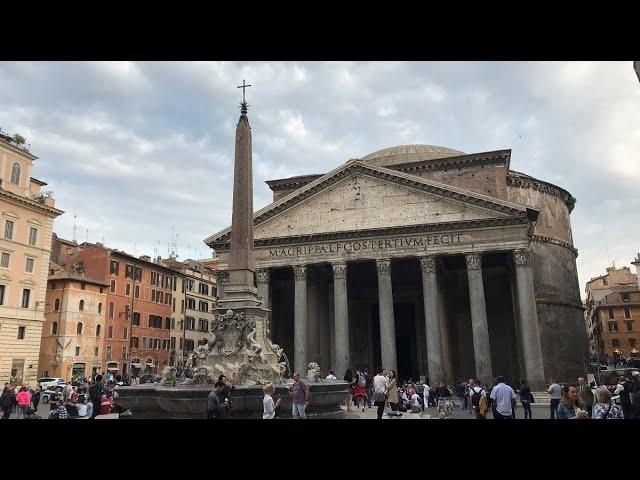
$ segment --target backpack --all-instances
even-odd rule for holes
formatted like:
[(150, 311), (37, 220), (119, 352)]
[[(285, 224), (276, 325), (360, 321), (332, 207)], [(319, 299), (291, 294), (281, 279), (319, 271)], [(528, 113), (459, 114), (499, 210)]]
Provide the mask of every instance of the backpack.
[(71, 417), (75, 417), (78, 416), (78, 413), (76, 405), (70, 404), (66, 404), (65, 407), (69, 416)]
[(484, 416), (487, 412), (489, 408), (488, 402), (486, 397), (480, 397), (479, 404), (478, 402), (479, 413)]
[[(482, 397), (481, 392), (482, 394), (482, 389), (479, 387), (474, 387), (474, 388), (470, 390), (471, 398), (471, 402), (473, 407), (479, 407), (480, 401)], [(476, 391), (475, 388), (479, 388), (479, 391)]]
[(363, 374), (360, 372), (358, 375), (358, 386), (363, 387), (367, 386), (366, 385), (366, 380)]

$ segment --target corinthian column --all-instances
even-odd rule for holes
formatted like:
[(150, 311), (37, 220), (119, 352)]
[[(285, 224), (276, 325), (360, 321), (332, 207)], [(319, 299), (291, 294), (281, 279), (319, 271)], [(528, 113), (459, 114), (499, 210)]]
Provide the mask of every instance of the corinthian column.
[(438, 313), (438, 294), (436, 272), (436, 258), (432, 256), (420, 258), (423, 286), (423, 294), (427, 351), (429, 379), (432, 385), (437, 384), (443, 381), (443, 354), (441, 340), (441, 334)]
[(476, 253), (465, 254), (468, 275), (472, 328), (476, 374), (482, 382), (490, 383), (492, 379), (492, 373), (491, 356), (484, 290), (481, 263), (481, 255)]
[(387, 259), (376, 260), (379, 298), (380, 341), (381, 343), (381, 353), (382, 367), (397, 371), (396, 340), (391, 273), (391, 261)]
[(541, 390), (545, 385), (543, 362), (540, 340), (534, 289), (531, 268), (530, 253), (528, 249), (514, 250), (514, 258), (516, 277), (519, 314), (518, 318), (520, 329), (521, 346), (524, 362), (525, 376), (533, 390)]
[(350, 369), (350, 352), (349, 333), (348, 310), (347, 281), (347, 267), (346, 263), (336, 263), (332, 264), (334, 279), (334, 331), (335, 361), (334, 372), (338, 378), (342, 378), (349, 367)]
[[(258, 294), (262, 299), (263, 304), (264, 308), (269, 309), (271, 308), (270, 301), (270, 270), (267, 268), (262, 268), (255, 271)], [(271, 333), (271, 327), (270, 322), (271, 316), (269, 311), (266, 316), (266, 326), (267, 330)], [(271, 337), (270, 340), (274, 340)]]
[(294, 369), (303, 377), (306, 375), (308, 363), (308, 327), (307, 304), (307, 269), (305, 265), (297, 265), (293, 267), (295, 280), (294, 309)]

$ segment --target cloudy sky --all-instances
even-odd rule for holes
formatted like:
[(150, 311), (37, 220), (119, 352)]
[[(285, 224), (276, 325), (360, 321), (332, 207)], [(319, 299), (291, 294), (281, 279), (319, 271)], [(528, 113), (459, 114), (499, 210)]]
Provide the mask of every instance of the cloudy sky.
[(38, 158), (32, 175), (47, 182), (64, 214), (55, 223), (55, 232), (68, 239), (73, 237), (74, 214), (78, 216), (77, 240), (100, 241), (135, 254), (166, 255), (173, 229), (180, 258), (209, 256), (202, 239), (230, 224), (234, 129), (238, 118), (239, 84), (244, 78), (254, 86), (247, 90), (254, 145), (254, 203), (257, 210), (270, 202), (271, 192), (263, 181), (295, 175), (327, 172), (343, 162), (389, 146), (414, 143), (442, 145), (469, 153), (512, 148), (511, 168), (563, 186), (578, 199), (572, 218), (581, 287), (614, 260), (617, 266), (628, 265), (640, 247), (640, 84), (630, 62), (548, 62), (382, 62), (378, 63), (230, 62), (94, 62), (8, 62), (0, 63), (0, 126), (4, 131), (23, 134)]

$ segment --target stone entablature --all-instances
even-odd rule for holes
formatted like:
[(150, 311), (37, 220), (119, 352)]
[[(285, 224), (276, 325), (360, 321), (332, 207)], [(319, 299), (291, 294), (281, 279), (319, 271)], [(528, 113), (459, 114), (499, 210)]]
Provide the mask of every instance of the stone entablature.
[(575, 204), (575, 198), (567, 191), (554, 185), (514, 171), (510, 171), (506, 178), (507, 182), (507, 185), (522, 188), (529, 188), (558, 197), (566, 204), (570, 213), (573, 209)]

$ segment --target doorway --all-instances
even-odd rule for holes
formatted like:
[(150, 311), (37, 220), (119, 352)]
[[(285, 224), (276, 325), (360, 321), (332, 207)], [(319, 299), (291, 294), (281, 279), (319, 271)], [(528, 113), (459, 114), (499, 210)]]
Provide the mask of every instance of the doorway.
[(394, 305), (394, 310), (396, 337), (396, 348), (397, 366), (398, 370), (397, 374), (399, 379), (406, 380), (412, 379), (416, 381), (419, 377), (417, 348), (416, 341), (416, 332), (415, 311), (414, 304), (410, 303), (398, 303)]

